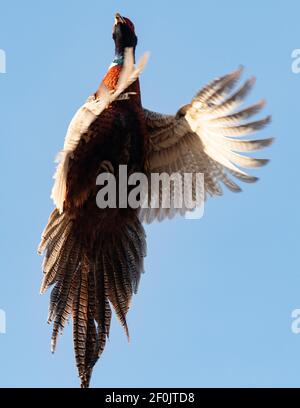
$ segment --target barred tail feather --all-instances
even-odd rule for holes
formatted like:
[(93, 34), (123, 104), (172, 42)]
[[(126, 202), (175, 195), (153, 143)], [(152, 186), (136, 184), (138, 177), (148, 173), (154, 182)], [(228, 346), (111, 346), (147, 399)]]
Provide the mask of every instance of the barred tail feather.
[(41, 290), (42, 294), (50, 286), (54, 284), (51, 295), (48, 321), (53, 323), (53, 329), (51, 341), (51, 351), (55, 352), (58, 336), (71, 314), (73, 319), (73, 337), (76, 362), (82, 387), (88, 387), (93, 368), (103, 351), (109, 334), (111, 318), (111, 304), (128, 337), (129, 333), (126, 318), (133, 293), (137, 291), (138, 284), (143, 267), (143, 259), (146, 254), (145, 232), (142, 226), (137, 218), (125, 221), (115, 232), (99, 231), (96, 235), (95, 241), (87, 248), (75, 220), (70, 219), (65, 213), (59, 214), (56, 209), (50, 217), (46, 228), (43, 234), (39, 250), (47, 252), (43, 263), (44, 277)]

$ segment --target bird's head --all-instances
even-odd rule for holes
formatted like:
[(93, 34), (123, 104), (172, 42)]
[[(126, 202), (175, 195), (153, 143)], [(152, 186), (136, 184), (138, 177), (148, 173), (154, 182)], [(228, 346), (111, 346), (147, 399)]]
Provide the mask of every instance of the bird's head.
[(113, 39), (115, 43), (116, 55), (123, 56), (125, 48), (131, 47), (135, 50), (138, 41), (137, 37), (135, 33), (135, 29), (134, 25), (131, 20), (126, 17), (122, 17), (118, 12), (115, 16), (115, 20), (113, 28)]

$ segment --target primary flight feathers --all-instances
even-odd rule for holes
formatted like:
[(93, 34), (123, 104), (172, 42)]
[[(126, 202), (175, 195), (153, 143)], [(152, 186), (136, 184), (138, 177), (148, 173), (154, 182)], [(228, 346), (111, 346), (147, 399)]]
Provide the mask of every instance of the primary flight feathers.
[[(164, 115), (144, 109), (146, 125), (150, 139), (149, 164), (149, 173), (166, 173), (171, 174), (175, 172), (184, 173), (203, 173), (205, 181), (205, 194), (214, 195), (222, 195), (222, 183), (233, 192), (238, 192), (242, 190), (232, 178), (232, 176), (245, 182), (255, 182), (257, 178), (240, 169), (240, 167), (253, 168), (265, 165), (269, 160), (253, 158), (239, 153), (258, 151), (274, 142), (272, 138), (262, 139), (240, 139), (240, 137), (252, 134), (261, 129), (271, 121), (270, 116), (254, 121), (246, 121), (259, 112), (265, 105), (265, 101), (260, 101), (249, 107), (238, 110), (255, 82), (253, 77), (236, 90), (233, 90), (242, 73), (242, 68), (233, 72), (213, 81), (200, 90), (188, 105), (183, 106), (176, 115)], [(156, 219), (161, 220), (166, 217), (171, 218), (177, 213), (185, 214), (186, 209), (165, 209), (161, 208), (140, 209), (140, 217), (142, 221), (149, 223)], [(175, 191), (171, 189), (171, 193), (174, 197)], [(193, 185), (193, 190), (197, 186)]]

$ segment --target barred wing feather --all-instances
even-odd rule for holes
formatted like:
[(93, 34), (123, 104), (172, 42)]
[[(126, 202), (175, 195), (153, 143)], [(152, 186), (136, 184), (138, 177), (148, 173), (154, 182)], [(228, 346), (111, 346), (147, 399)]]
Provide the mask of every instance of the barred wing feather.
[[(198, 92), (189, 104), (182, 107), (175, 116), (161, 114), (144, 109), (146, 123), (150, 138), (149, 174), (166, 172), (170, 175), (175, 172), (184, 173), (203, 173), (205, 182), (205, 196), (222, 195), (222, 183), (233, 192), (242, 191), (232, 178), (232, 176), (245, 182), (255, 182), (257, 177), (252, 176), (240, 168), (256, 168), (264, 165), (269, 161), (265, 159), (255, 158), (241, 154), (260, 150), (272, 144), (273, 138), (261, 139), (241, 139), (241, 137), (252, 134), (266, 126), (271, 120), (270, 116), (258, 120), (247, 121), (258, 113), (265, 105), (265, 101), (260, 101), (247, 108), (239, 109), (245, 98), (253, 86), (256, 79), (251, 78), (235, 91), (234, 89), (242, 73), (242, 67), (235, 71), (211, 82)], [(145, 222), (151, 222), (155, 219), (161, 220), (167, 217), (171, 218), (178, 213), (183, 214), (188, 210), (184, 208), (180, 210), (175, 208), (163, 209), (160, 204), (158, 208), (144, 208), (140, 210), (140, 219)], [(171, 184), (171, 195), (174, 199), (176, 192)], [(194, 198), (196, 186), (192, 184), (192, 194)], [(155, 199), (161, 203), (161, 196)]]

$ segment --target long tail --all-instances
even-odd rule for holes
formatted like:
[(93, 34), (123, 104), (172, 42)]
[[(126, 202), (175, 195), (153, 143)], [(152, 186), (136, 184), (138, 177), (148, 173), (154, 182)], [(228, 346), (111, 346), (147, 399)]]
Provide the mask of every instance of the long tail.
[(146, 244), (144, 230), (137, 217), (125, 221), (119, 226), (118, 231), (95, 234), (92, 248), (88, 249), (78, 230), (77, 222), (64, 213), (60, 214), (57, 209), (52, 212), (47, 225), (42, 235), (42, 239), (38, 251), (41, 255), (45, 251), (43, 266), (44, 278), (40, 289), (43, 294), (49, 286), (55, 285), (51, 293), (48, 322), (53, 322), (53, 330), (51, 342), (51, 351), (55, 351), (58, 335), (63, 329), (68, 318), (72, 313), (73, 323), (73, 337), (76, 361), (82, 388), (87, 388), (89, 384), (93, 368), (104, 349), (109, 332), (111, 319), (111, 303), (129, 338), (126, 317), (132, 296), (137, 290), (143, 266), (143, 259), (146, 254)]

